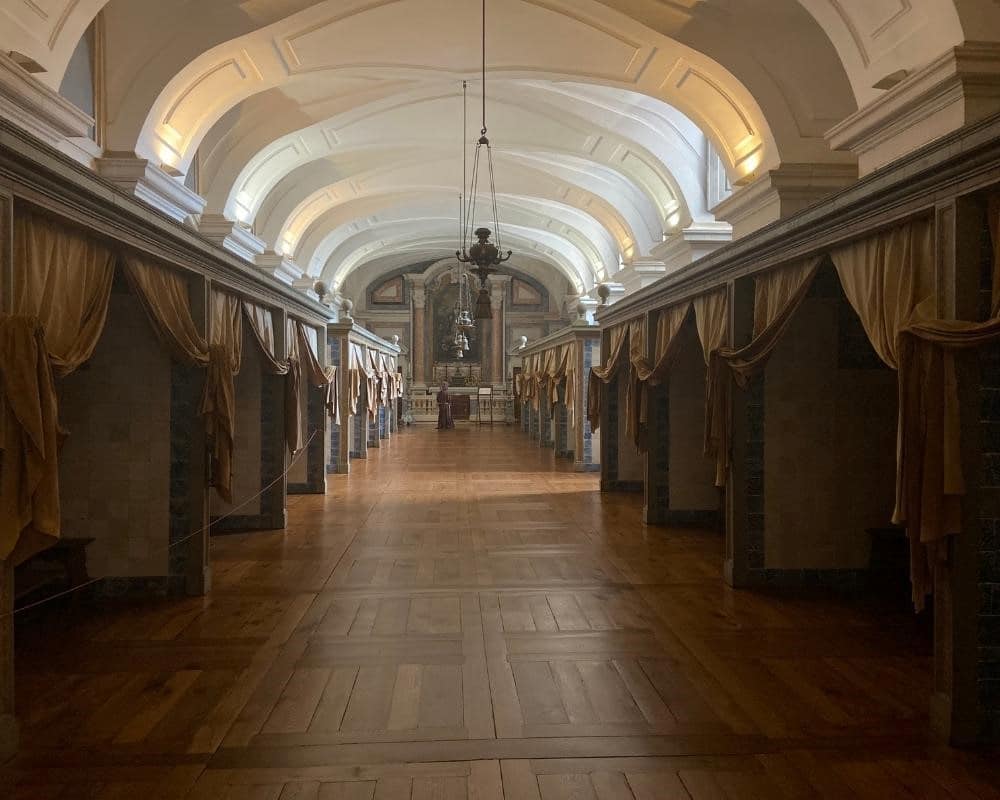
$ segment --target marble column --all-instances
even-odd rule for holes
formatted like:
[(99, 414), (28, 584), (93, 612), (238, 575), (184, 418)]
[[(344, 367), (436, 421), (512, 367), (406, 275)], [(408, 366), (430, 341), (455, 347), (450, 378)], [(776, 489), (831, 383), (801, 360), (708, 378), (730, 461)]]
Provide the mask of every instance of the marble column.
[(490, 278), (490, 293), (493, 317), (491, 321), (490, 380), (495, 385), (503, 384), (505, 380), (505, 355), (506, 351), (504, 339), (505, 325), (505, 300), (511, 277), (504, 275), (496, 275)]
[[(14, 713), (14, 628), (12, 615), (14, 602), (14, 580), (13, 561), (0, 559), (0, 763), (15, 753), (18, 745), (18, 728)], [(0, 312), (11, 312), (13, 305), (12, 232), (13, 201), (10, 195), (0, 188)]]
[(427, 384), (427, 367), (425, 355), (426, 296), (424, 275), (405, 275), (411, 286), (412, 327), (411, 348), (412, 379), (415, 384)]

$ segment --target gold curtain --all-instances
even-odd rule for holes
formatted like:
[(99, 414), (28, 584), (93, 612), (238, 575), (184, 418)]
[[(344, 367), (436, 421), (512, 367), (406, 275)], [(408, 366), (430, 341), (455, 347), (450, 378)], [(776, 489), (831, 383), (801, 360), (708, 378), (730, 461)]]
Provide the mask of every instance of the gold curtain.
[(625, 399), (626, 434), (641, 452), (641, 440), (645, 437), (646, 405), (647, 394), (642, 391), (642, 385), (639, 379), (639, 367), (647, 364), (648, 336), (646, 317), (643, 316), (629, 323), (628, 344), (629, 355)]
[(58, 405), (52, 374), (68, 375), (91, 357), (105, 325), (116, 259), (109, 247), (72, 228), (62, 226), (41, 215), (18, 212), (14, 220), (14, 268), (13, 315), (0, 315), (0, 403), (2, 428), (3, 468), (0, 472), (0, 557), (20, 562), (54, 543), (61, 536), (58, 463), (59, 430)]
[(286, 322), (286, 343), (289, 369), (284, 381), (286, 445), (293, 455), (303, 447), (303, 434), (304, 420), (301, 407), (302, 391), (302, 368), (300, 343), (295, 321), (287, 317)]
[(348, 390), (348, 404), (351, 415), (356, 415), (358, 411), (358, 404), (360, 399), (363, 382), (367, 380), (367, 371), (365, 367), (365, 348), (355, 343), (350, 343), (349, 347)]
[(108, 246), (84, 233), (36, 214), (17, 213), (14, 222), (14, 260), (16, 277), (13, 296), (13, 315), (38, 318), (43, 333), (46, 349), (55, 374), (59, 376), (68, 375), (91, 357), (105, 325), (114, 275), (116, 256)]
[(568, 343), (554, 346), (540, 353), (529, 356), (525, 363), (532, 371), (532, 398), (537, 409), (542, 399), (541, 387), (545, 386), (545, 399), (551, 411), (558, 402), (558, 387), (565, 379), (565, 404), (567, 408), (568, 424), (571, 429), (575, 425), (577, 383), (578, 379), (577, 363), (579, 352), (578, 344), (575, 340)]
[(320, 364), (318, 356), (318, 342), (315, 329), (297, 320), (295, 321), (302, 374), (309, 384), (318, 388), (327, 388), (324, 404), (328, 415), (333, 418), (335, 424), (339, 424), (340, 420), (337, 383), (337, 371), (335, 367), (324, 367)]
[(563, 356), (562, 375), (565, 379), (565, 404), (567, 411), (567, 423), (570, 430), (575, 428), (577, 411), (576, 404), (576, 399), (579, 383), (578, 363), (580, 359), (580, 343), (577, 339), (563, 345)]
[(129, 284), (144, 310), (158, 339), (177, 361), (192, 366), (206, 367), (209, 361), (208, 344), (199, 332), (190, 312), (190, 301), (187, 281), (177, 272), (134, 255), (126, 255), (123, 260), (124, 271)]
[(235, 377), (241, 369), (243, 336), (241, 300), (237, 297), (213, 287), (210, 298), (210, 318), (209, 361), (205, 395), (202, 409), (211, 446), (212, 467), (211, 472), (217, 492), (227, 503), (232, 503), (233, 462), (236, 416)]
[(742, 348), (723, 348), (718, 355), (727, 363), (737, 384), (745, 388), (753, 376), (764, 369), (767, 361), (784, 334), (795, 313), (805, 298), (816, 275), (822, 259), (815, 257), (772, 270), (755, 277), (754, 321), (753, 340)]
[(677, 335), (691, 310), (691, 303), (688, 301), (663, 310), (657, 314), (653, 358), (652, 362), (644, 356), (632, 361), (633, 375), (636, 385), (635, 391), (640, 395), (638, 421), (633, 440), (639, 452), (646, 452), (648, 445), (645, 426), (648, 420), (648, 408), (649, 386), (661, 383), (665, 378), (676, 351)]
[(704, 448), (705, 455), (715, 459), (716, 465), (715, 486), (724, 486), (729, 467), (728, 432), (729, 400), (730, 381), (725, 361), (718, 354), (728, 341), (729, 317), (728, 288), (724, 288), (695, 298), (692, 302), (697, 330), (702, 346), (704, 360), (707, 367)]
[(11, 559), (16, 565), (59, 540), (61, 530), (57, 455), (59, 443), (58, 404), (42, 326), (35, 317), (0, 315), (0, 428), (2, 432), (3, 463), (0, 472), (0, 560)]
[(288, 361), (278, 359), (276, 353), (273, 313), (270, 308), (248, 301), (244, 300), (242, 305), (245, 318), (264, 358), (264, 369), (272, 375), (286, 375), (288, 371)]
[(959, 531), (960, 497), (964, 492), (959, 453), (960, 425), (952, 349), (977, 346), (993, 336), (993, 323), (981, 324), (935, 320), (935, 266), (932, 219), (924, 218), (899, 225), (830, 252), (849, 303), (859, 316), (872, 345), (885, 364), (898, 371), (898, 408), (896, 498), (893, 521), (906, 526), (910, 543), (912, 592), (915, 605), (920, 609), (932, 587), (933, 561), (942, 553), (945, 537)]
[(629, 323), (621, 323), (608, 329), (608, 338), (609, 344), (607, 357), (603, 367), (592, 367), (588, 381), (588, 417), (592, 431), (597, 431), (600, 425), (601, 409), (603, 391), (601, 387), (611, 381), (618, 369), (628, 339), (629, 329)]

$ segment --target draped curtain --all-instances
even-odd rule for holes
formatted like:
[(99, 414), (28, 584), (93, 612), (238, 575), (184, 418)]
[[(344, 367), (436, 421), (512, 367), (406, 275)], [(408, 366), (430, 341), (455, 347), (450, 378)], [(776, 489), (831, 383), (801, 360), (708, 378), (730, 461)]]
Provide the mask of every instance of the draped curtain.
[(621, 323), (608, 329), (608, 356), (602, 367), (592, 367), (588, 381), (588, 417), (592, 431), (597, 431), (600, 425), (601, 409), (603, 392), (602, 387), (611, 382), (618, 370), (629, 336), (629, 323)]
[(697, 330), (702, 347), (703, 357), (707, 368), (706, 383), (704, 453), (716, 462), (715, 486), (724, 486), (729, 466), (728, 431), (730, 384), (724, 361), (719, 358), (719, 351), (728, 343), (729, 319), (728, 288), (722, 289), (694, 298), (692, 302)]
[(565, 401), (568, 417), (568, 424), (572, 428), (575, 423), (577, 386), (579, 379), (577, 365), (579, 354), (579, 344), (575, 340), (568, 343), (554, 346), (539, 353), (532, 354), (525, 359), (522, 374), (529, 377), (521, 379), (524, 384), (525, 397), (531, 399), (537, 410), (544, 399), (551, 410), (558, 403), (558, 388), (565, 380)]
[[(896, 495), (893, 522), (906, 526), (910, 547), (913, 600), (919, 610), (932, 586), (933, 562), (943, 554), (945, 538), (959, 531), (960, 497), (965, 491), (960, 462), (960, 425), (953, 350), (978, 346), (1000, 338), (1000, 320), (981, 324), (936, 320), (933, 222), (928, 218), (911, 221), (835, 248), (829, 254), (848, 301), (859, 317), (871, 344), (883, 362), (898, 373), (898, 409)], [(721, 411), (728, 406), (729, 375), (742, 387), (763, 369), (808, 292), (823, 257), (814, 257), (762, 274), (755, 281), (754, 338), (740, 349), (721, 348), (715, 361), (729, 369), (715, 373), (716, 406), (722, 433), (720, 453), (728, 453), (729, 443)]]
[(646, 317), (642, 316), (629, 324), (628, 343), (629, 356), (628, 361), (629, 372), (626, 385), (625, 401), (626, 417), (626, 431), (629, 438), (639, 447), (645, 431), (647, 393), (642, 390), (642, 385), (639, 379), (639, 366), (647, 364), (648, 336)]
[(68, 375), (91, 357), (105, 325), (116, 259), (110, 248), (76, 230), (62, 227), (40, 215), (17, 213), (14, 222), (14, 248), (15, 280), (12, 314), (0, 316), (0, 403), (2, 426), (3, 469), (0, 473), (0, 556), (18, 563), (55, 542), (61, 534), (58, 464), (59, 439), (58, 402), (52, 374)]
[(357, 414), (363, 381), (367, 381), (367, 371), (365, 367), (365, 348), (355, 343), (350, 343), (349, 351), (348, 385), (347, 389), (349, 410), (351, 415)]
[(641, 393), (639, 422), (633, 441), (640, 452), (646, 452), (648, 444), (645, 425), (647, 424), (649, 387), (658, 385), (665, 379), (676, 351), (677, 335), (691, 311), (691, 302), (687, 301), (663, 310), (657, 314), (653, 357), (652, 362), (644, 356), (631, 361), (637, 386), (637, 392)]
[(302, 379), (313, 387), (326, 389), (324, 400), (324, 406), (328, 415), (333, 418), (334, 424), (340, 424), (339, 397), (336, 367), (324, 367), (320, 364), (318, 352), (318, 335), (314, 328), (295, 319), (294, 323), (301, 369)]
[[(158, 338), (174, 360), (192, 367), (207, 368), (201, 411), (212, 446), (213, 480), (221, 496), (230, 502), (235, 404), (234, 378), (242, 363), (242, 323), (247, 320), (264, 356), (266, 371), (286, 376), (295, 366), (277, 359), (271, 310), (216, 289), (210, 296), (211, 329), (206, 342), (192, 316), (187, 280), (179, 273), (133, 252), (120, 256), (98, 239), (41, 215), (18, 211), (14, 223), (15, 282), (12, 313), (0, 315), (0, 447), (4, 459), (0, 477), (0, 559), (10, 558), (18, 563), (55, 542), (60, 536), (58, 465), (58, 401), (53, 377), (68, 375), (92, 356), (105, 325), (117, 262)], [(302, 360), (308, 380), (319, 386), (332, 385), (331, 396), (336, 398), (336, 370), (319, 366), (316, 345), (303, 324), (297, 322), (288, 339), (296, 364)], [(328, 407), (337, 410), (335, 399)]]
[(210, 299), (211, 314), (210, 319), (209, 358), (205, 395), (202, 409), (211, 446), (212, 470), (213, 482), (220, 496), (227, 502), (233, 502), (232, 491), (234, 466), (233, 461), (236, 418), (235, 377), (242, 366), (243, 319), (240, 299), (213, 287)]

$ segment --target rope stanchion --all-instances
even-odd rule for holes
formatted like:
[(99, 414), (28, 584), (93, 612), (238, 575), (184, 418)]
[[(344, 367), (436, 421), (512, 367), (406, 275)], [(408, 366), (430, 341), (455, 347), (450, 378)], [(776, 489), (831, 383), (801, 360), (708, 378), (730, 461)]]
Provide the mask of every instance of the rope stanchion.
[[(235, 505), (228, 511), (209, 524), (190, 534), (158, 550), (153, 551), (152, 556), (167, 552), (209, 531), (212, 525), (226, 519), (262, 496), (275, 485), (287, 477), (293, 467), (320, 431), (315, 429), (297, 453), (293, 456), (284, 472), (264, 487), (256, 494)], [(0, 619), (6, 619), (72, 594), (102, 581), (105, 577), (99, 577), (90, 580), (36, 602), (10, 612), (0, 614)]]

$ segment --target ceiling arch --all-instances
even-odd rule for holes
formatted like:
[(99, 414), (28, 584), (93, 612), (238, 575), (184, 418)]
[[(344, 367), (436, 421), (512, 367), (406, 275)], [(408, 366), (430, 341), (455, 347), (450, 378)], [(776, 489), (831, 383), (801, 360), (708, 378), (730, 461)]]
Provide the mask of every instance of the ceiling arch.
[[(315, 221), (303, 237), (295, 260), (309, 275), (331, 281), (342, 281), (349, 272), (365, 263), (363, 257), (352, 261), (347, 255), (356, 252), (355, 243), (398, 239), (401, 230), (408, 230), (416, 241), (433, 241), (443, 254), (454, 254), (458, 235), (454, 210), (455, 197), (445, 189), (434, 194), (427, 186), (406, 195), (388, 194), (372, 197), (348, 207), (334, 208)], [(573, 209), (539, 199), (531, 200), (501, 194), (498, 198), (502, 220), (502, 234), (505, 247), (516, 243), (519, 252), (536, 252), (560, 267), (574, 286), (589, 289), (617, 267), (617, 251), (594, 220)], [(411, 222), (416, 226), (412, 228), (404, 227)]]
[[(676, 119), (678, 125), (664, 125), (660, 137), (632, 111), (642, 97), (622, 92), (616, 109), (609, 98), (592, 98), (583, 91), (556, 93), (549, 85), (536, 83), (493, 82), (489, 118), (501, 124), (490, 128), (494, 140), (506, 151), (518, 150), (573, 154), (613, 169), (644, 189), (659, 210), (662, 220), (677, 211), (682, 221), (707, 218), (703, 184), (708, 148), (704, 135), (680, 114), (659, 102), (649, 101), (663, 119)], [(458, 157), (461, 146), (457, 130), (447, 130), (449, 116), (457, 124), (462, 114), (459, 87), (434, 84), (395, 95), (293, 132), (280, 122), (269, 124), (253, 113), (232, 123), (231, 135), (221, 135), (211, 151), (212, 168), (206, 191), (208, 207), (247, 222), (255, 219), (270, 190), (298, 166), (331, 155), (360, 150), (377, 140), (385, 148), (402, 152), (408, 147), (434, 147)], [(261, 148), (248, 158), (253, 143)]]
[[(356, 0), (352, 5), (321, 3), (267, 27), (216, 46), (183, 67), (160, 92), (155, 85), (136, 81), (133, 90), (138, 106), (150, 109), (140, 130), (134, 131), (136, 152), (185, 170), (206, 131), (231, 107), (257, 93), (279, 86), (295, 91), (310, 83), (330, 81), (335, 76), (364, 76), (372, 80), (401, 79), (420, 81), (432, 78), (455, 80), (462, 74), (474, 74), (478, 55), (474, 37), (460, 37), (456, 48), (452, 31), (478, 29), (478, 11), (474, 4), (456, 6), (446, 0), (392, 0), (380, 2)], [(766, 118), (745, 86), (711, 59), (679, 43), (655, 35), (625, 17), (588, 0), (545, 6), (533, 0), (495, 2), (493, 30), (503, 33), (504, 46), (491, 58), (490, 75), (586, 81), (630, 89), (671, 102), (698, 122), (716, 144), (727, 165), (737, 174), (750, 171), (769, 158), (776, 163), (779, 156)], [(414, 36), (413, 20), (428, 21)]]

